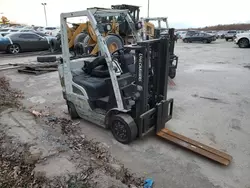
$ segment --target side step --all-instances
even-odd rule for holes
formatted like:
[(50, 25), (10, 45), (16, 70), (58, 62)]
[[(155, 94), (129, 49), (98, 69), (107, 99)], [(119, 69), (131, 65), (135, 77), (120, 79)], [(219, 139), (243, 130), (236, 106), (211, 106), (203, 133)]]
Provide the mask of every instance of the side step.
[(165, 128), (161, 130), (156, 134), (159, 136), (174, 143), (190, 150), (194, 152), (204, 156), (215, 161), (220, 163), (224, 165), (229, 165), (233, 157), (223, 152), (217, 150), (208, 146), (191, 139), (177, 133), (173, 132), (166, 128)]

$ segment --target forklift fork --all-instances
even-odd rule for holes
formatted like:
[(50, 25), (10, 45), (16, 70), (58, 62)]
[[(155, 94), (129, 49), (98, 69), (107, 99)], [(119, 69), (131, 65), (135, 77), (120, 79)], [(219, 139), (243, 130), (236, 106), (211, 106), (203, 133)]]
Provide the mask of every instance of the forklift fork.
[(172, 142), (187, 149), (206, 157), (220, 163), (224, 165), (229, 165), (232, 159), (232, 156), (208, 146), (196, 141), (186, 137), (177, 133), (173, 132), (166, 128), (164, 128), (158, 132), (157, 131), (157, 135), (164, 139)]

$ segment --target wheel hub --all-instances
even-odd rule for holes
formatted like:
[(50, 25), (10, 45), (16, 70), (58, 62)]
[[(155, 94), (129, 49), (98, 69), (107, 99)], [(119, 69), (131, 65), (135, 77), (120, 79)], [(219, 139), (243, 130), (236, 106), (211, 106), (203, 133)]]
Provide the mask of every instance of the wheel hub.
[(114, 121), (113, 124), (113, 128), (114, 134), (118, 135), (116, 136), (123, 140), (126, 140), (128, 136), (127, 135), (127, 131), (124, 124), (122, 122), (118, 121)]
[(246, 47), (248, 44), (249, 43), (245, 40), (241, 40), (240, 43), (240, 44), (242, 47)]
[(13, 45), (10, 47), (10, 51), (14, 54), (19, 52), (19, 47), (15, 45)]

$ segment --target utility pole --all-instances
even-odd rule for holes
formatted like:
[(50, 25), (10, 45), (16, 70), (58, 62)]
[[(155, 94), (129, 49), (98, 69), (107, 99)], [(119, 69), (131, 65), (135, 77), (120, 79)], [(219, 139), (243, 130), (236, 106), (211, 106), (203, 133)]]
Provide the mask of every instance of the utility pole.
[(147, 17), (149, 17), (149, 8), (150, 0), (148, 0), (148, 8), (147, 13)]
[(40, 3), (42, 4), (44, 8), (44, 12), (46, 25), (47, 27), (47, 20), (46, 9), (46, 5), (48, 4), (44, 3)]

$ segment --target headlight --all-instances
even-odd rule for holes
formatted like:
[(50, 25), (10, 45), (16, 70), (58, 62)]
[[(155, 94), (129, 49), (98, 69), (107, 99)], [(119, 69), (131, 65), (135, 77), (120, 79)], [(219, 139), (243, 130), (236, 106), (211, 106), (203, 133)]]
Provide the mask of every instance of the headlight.
[(142, 27), (142, 22), (137, 22), (135, 25), (136, 30), (140, 30)]
[(112, 28), (111, 24), (106, 24), (104, 28), (104, 31), (107, 32), (108, 32), (112, 30)]

